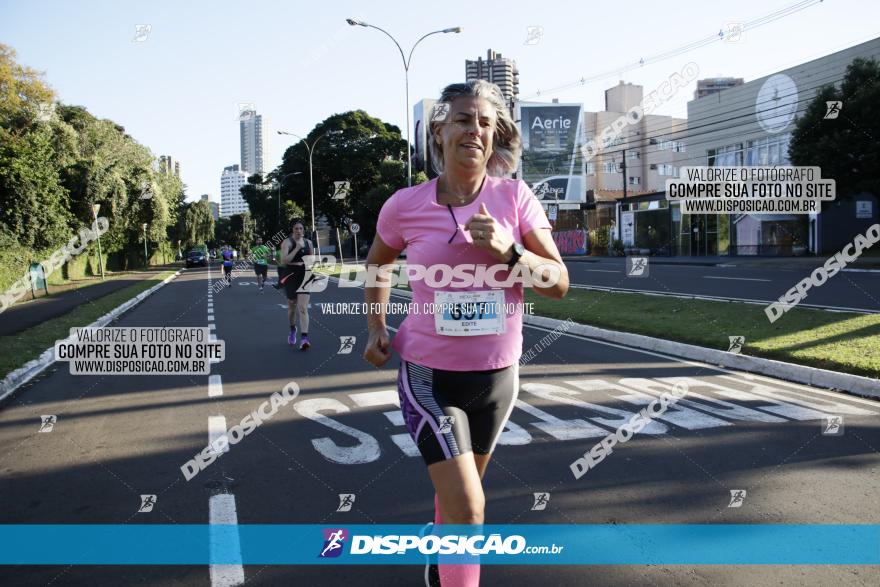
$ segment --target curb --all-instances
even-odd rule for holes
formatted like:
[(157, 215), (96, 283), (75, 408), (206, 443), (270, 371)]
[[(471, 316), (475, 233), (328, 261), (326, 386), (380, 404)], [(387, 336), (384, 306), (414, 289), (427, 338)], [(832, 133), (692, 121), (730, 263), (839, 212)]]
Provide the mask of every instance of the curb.
[[(44, 351), (38, 358), (30, 361), (23, 366), (9, 373), (0, 383), (0, 402), (2, 402), (20, 387), (32, 379), (55, 361), (54, 346)], [(102, 316), (92, 323), (83, 327), (83, 328), (104, 326), (124, 313), (163, 286), (178, 276), (184, 270), (182, 268), (161, 282), (146, 290)]]
[[(760, 374), (798, 383), (872, 399), (880, 400), (880, 380), (867, 377), (854, 375), (718, 350), (641, 335), (609, 330), (575, 323), (567, 330), (576, 334), (641, 350), (652, 351), (680, 359), (687, 359), (746, 372)], [(563, 324), (562, 320), (539, 316), (523, 315), (523, 323), (553, 329)], [(411, 299), (411, 292), (392, 288), (390, 293)]]

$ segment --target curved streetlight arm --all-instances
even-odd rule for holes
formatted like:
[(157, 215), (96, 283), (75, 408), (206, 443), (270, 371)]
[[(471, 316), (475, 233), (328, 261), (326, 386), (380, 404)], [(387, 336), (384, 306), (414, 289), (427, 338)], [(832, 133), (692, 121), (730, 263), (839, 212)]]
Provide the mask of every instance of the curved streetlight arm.
[(416, 47), (420, 42), (429, 36), (436, 34), (445, 33), (451, 31), (448, 29), (444, 29), (431, 32), (426, 34), (416, 41), (416, 43), (412, 47), (408, 59), (405, 63), (405, 67), (408, 71), (411, 61), (413, 53)]
[[(394, 42), (398, 49), (400, 53), (403, 63), (404, 67), (407, 72), (409, 66), (403, 50), (395, 38), (389, 33), (383, 29), (377, 26), (371, 24), (365, 23), (361, 23), (361, 27), (362, 26), (373, 28), (382, 32), (387, 36)], [(412, 52), (410, 52), (411, 57)]]

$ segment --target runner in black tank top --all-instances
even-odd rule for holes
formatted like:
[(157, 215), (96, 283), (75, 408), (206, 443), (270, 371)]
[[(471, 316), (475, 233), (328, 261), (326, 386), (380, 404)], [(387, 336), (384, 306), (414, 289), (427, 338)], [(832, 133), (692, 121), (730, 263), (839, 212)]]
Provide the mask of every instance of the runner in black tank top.
[(291, 236), (282, 243), (281, 264), (285, 265), (285, 274), (282, 278), (288, 302), (288, 316), (290, 328), (287, 342), (292, 346), (296, 345), (297, 339), (297, 318), (299, 322), (299, 327), (302, 334), (300, 350), (306, 350), (311, 346), (308, 336), (309, 317), (308, 313), (309, 293), (300, 291), (306, 272), (304, 257), (313, 254), (313, 248), (311, 242), (304, 238), (304, 226), (301, 221), (295, 220), (291, 227)]

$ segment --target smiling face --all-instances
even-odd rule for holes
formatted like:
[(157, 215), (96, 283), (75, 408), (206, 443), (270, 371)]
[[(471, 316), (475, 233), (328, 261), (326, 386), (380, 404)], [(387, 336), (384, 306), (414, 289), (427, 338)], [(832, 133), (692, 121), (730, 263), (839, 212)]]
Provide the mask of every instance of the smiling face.
[(442, 144), (445, 170), (455, 167), (465, 170), (476, 170), (485, 171), (487, 163), (493, 154), (493, 142), (496, 124), (496, 112), (491, 103), (482, 97), (463, 96), (454, 98), (445, 123), (434, 123), (434, 140)]

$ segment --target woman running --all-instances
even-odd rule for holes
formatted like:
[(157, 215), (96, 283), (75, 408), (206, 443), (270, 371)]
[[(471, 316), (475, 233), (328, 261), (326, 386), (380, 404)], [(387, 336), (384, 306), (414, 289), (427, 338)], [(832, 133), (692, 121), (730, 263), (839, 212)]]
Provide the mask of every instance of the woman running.
[(304, 257), (313, 254), (313, 247), (311, 241), (304, 238), (304, 226), (301, 220), (294, 220), (291, 226), (291, 235), (281, 243), (281, 263), (284, 267), (284, 276), (280, 281), (284, 285), (288, 304), (288, 314), (290, 329), (288, 337), (288, 344), (295, 347), (297, 340), (297, 319), (298, 317), (301, 336), (300, 350), (307, 350), (310, 346), (310, 341), (308, 335), (309, 322), (308, 307), (310, 294), (306, 291), (300, 291), (306, 272)]
[[(369, 336), (364, 358), (378, 368), (391, 358), (391, 347), (401, 355), (398, 377), (399, 402), (408, 430), (425, 460), (435, 491), (435, 524), (483, 524), (485, 499), (481, 481), (494, 448), (512, 410), (518, 391), (518, 361), (522, 352), (522, 282), (494, 289), (479, 281), (456, 287), (453, 282), (430, 287), (423, 278), (410, 277), (412, 301), (419, 311), (408, 314), (392, 343), (386, 327), (384, 308), (389, 299), (389, 288), (366, 284), (367, 307), (383, 309), (368, 315)], [(379, 214), (376, 237), (367, 256), (368, 268), (392, 263), (405, 248), (408, 266), (487, 266), (486, 274), (502, 282), (512, 275), (556, 275), (549, 286), (534, 289), (542, 295), (560, 300), (568, 291), (568, 274), (550, 233), (551, 227), (539, 202), (524, 182), (501, 177), (516, 170), (521, 150), (520, 131), (510, 116), (498, 85), (480, 80), (445, 87), (438, 105), (445, 116), (431, 116), (431, 162), (441, 176), (424, 184), (399, 190), (385, 202)], [(479, 564), (447, 565), (426, 566), (427, 585), (470, 586), (479, 584)]]

